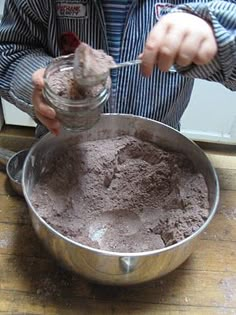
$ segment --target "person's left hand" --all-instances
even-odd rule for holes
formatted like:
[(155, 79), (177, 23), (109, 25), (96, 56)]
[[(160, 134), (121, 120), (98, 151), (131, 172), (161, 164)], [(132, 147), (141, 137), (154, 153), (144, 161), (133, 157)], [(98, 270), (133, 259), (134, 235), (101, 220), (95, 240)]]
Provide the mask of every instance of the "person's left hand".
[(142, 56), (142, 73), (147, 76), (151, 75), (154, 66), (157, 65), (161, 71), (168, 71), (170, 67), (174, 64), (185, 66), (192, 64), (201, 65), (209, 63), (213, 59), (217, 52), (217, 46), (212, 27), (204, 20), (194, 15), (187, 13), (176, 12), (165, 15), (160, 20), (153, 28), (148, 36)]

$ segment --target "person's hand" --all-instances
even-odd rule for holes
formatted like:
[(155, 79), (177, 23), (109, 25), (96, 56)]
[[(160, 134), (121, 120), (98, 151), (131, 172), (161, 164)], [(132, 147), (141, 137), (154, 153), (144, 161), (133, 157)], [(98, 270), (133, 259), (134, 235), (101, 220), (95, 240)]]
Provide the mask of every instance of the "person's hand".
[(42, 94), (42, 90), (44, 86), (44, 82), (43, 78), (45, 69), (40, 69), (33, 73), (32, 77), (32, 81), (34, 85), (34, 88), (32, 98), (32, 103), (34, 107), (36, 117), (38, 118), (40, 122), (50, 130), (53, 134), (58, 135), (59, 133), (60, 128), (60, 124), (58, 120), (56, 118), (56, 114), (53, 108), (50, 107), (45, 101)]
[(212, 27), (204, 20), (194, 15), (187, 13), (176, 12), (165, 15), (160, 20), (153, 28), (148, 36), (142, 56), (142, 68), (143, 74), (147, 76), (151, 75), (154, 66), (157, 65), (161, 71), (168, 71), (170, 67), (174, 64), (182, 66), (186, 66), (191, 64), (202, 65), (209, 63), (213, 59), (217, 52), (217, 46)]

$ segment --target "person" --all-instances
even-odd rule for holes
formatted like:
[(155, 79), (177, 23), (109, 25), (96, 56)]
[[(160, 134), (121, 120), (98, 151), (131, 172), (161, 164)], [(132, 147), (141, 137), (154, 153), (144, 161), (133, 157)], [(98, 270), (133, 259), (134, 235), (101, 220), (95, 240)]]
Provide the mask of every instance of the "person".
[[(173, 127), (179, 129), (181, 117), (189, 102), (195, 78), (199, 78), (219, 82), (231, 90), (236, 90), (236, 1), (178, 0), (117, 1), (107, 0), (100, 1), (84, 0), (43, 0), (6, 0), (0, 31), (0, 95), (38, 120), (52, 132), (57, 135), (61, 126), (52, 108), (46, 104), (42, 96), (44, 68), (50, 63), (52, 59), (62, 54), (73, 52), (76, 46), (76, 37), (97, 49), (102, 49), (114, 57), (116, 62), (136, 59), (138, 55), (142, 60), (141, 70), (136, 66), (119, 69), (112, 73), (112, 99), (104, 108), (105, 112), (127, 113), (146, 117), (160, 121)], [(173, 64), (177, 71), (168, 71)]]

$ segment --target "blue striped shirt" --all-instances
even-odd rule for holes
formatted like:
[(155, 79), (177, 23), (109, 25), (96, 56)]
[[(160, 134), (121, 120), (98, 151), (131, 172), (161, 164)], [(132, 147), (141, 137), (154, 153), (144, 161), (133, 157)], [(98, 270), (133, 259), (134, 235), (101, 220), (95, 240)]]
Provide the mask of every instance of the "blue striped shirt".
[[(121, 54), (122, 44), (122, 35), (124, 31), (127, 14), (131, 4), (132, 0), (124, 0), (120, 1), (116, 0), (103, 0), (102, 3), (105, 18), (106, 36), (107, 34), (108, 51), (109, 55), (111, 55), (117, 63), (119, 63)], [(111, 71), (112, 87), (112, 95), (110, 103), (112, 99), (115, 103), (118, 72), (117, 70)]]
[[(127, 113), (146, 117), (157, 120), (177, 128), (181, 117), (189, 101), (195, 78), (201, 78), (222, 83), (231, 90), (236, 90), (236, 0), (229, 1), (187, 0), (137, 0), (130, 3), (122, 31), (120, 43), (121, 48), (116, 58), (122, 61), (135, 59), (142, 51), (147, 37), (152, 28), (158, 21), (159, 16), (171, 10), (178, 10), (199, 16), (207, 21), (212, 25), (218, 47), (218, 52), (215, 58), (209, 64), (202, 66), (179, 67), (179, 73), (164, 73), (155, 68), (151, 77), (147, 79), (141, 75), (138, 67), (131, 67), (123, 68), (116, 72), (115, 95), (105, 108), (105, 112)], [(92, 0), (7, 0), (0, 29), (0, 95), (31, 115), (33, 115), (33, 108), (31, 104), (32, 88), (32, 73), (39, 68), (44, 67), (55, 57), (60, 56), (60, 36), (65, 32), (75, 32), (81, 40), (98, 49), (109, 51), (109, 41), (107, 23), (109, 19), (108, 12), (104, 6), (107, 2)]]
[(104, 12), (107, 38), (109, 53), (114, 59), (118, 63), (120, 62), (119, 57), (120, 57), (120, 53), (122, 41), (122, 35), (124, 30), (125, 24), (126, 19), (129, 8), (130, 8), (131, 0), (124, 0), (120, 1), (116, 0), (103, 0), (102, 3)]

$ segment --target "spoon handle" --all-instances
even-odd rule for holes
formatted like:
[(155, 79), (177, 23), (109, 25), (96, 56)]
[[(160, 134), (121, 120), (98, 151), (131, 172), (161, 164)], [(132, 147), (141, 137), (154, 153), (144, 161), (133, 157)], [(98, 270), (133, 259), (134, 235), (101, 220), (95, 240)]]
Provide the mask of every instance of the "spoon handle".
[(110, 67), (110, 69), (115, 69), (119, 68), (124, 67), (135, 65), (138, 65), (142, 63), (142, 60), (141, 59), (137, 59), (137, 60), (128, 61), (120, 63), (118, 63)]
[[(120, 63), (118, 63), (110, 67), (111, 70), (120, 68), (130, 66), (136, 65), (140, 65), (142, 62), (142, 60), (140, 59), (135, 59), (137, 60), (128, 61)], [(171, 66), (169, 70), (167, 71), (170, 72), (177, 72), (174, 66)]]

